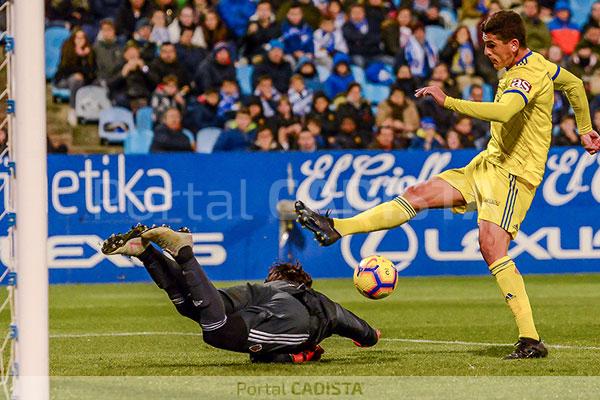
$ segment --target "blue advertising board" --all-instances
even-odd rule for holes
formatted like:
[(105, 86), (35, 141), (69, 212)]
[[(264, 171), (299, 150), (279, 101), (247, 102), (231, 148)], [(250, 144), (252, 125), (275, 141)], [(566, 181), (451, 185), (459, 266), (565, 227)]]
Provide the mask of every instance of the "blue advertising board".
[[(99, 252), (101, 241), (113, 232), (123, 232), (137, 222), (189, 227), (194, 233), (194, 252), (212, 279), (221, 280), (259, 279), (264, 277), (270, 264), (282, 257), (292, 256), (302, 262), (315, 277), (349, 277), (352, 268), (361, 258), (375, 253), (384, 255), (394, 261), (403, 276), (436, 275), (488, 274), (487, 268), (478, 251), (476, 212), (458, 216), (447, 210), (428, 210), (398, 229), (351, 236), (328, 248), (319, 247), (308, 232), (293, 226), (287, 245), (280, 249), (280, 235), (283, 225), (279, 222), (278, 203), (299, 198), (311, 207), (322, 210), (331, 209), (333, 216), (350, 216), (402, 194), (409, 186), (425, 180), (446, 169), (466, 165), (477, 152), (465, 150), (449, 152), (406, 151), (385, 153), (379, 152), (257, 153), (124, 155), (48, 156), (49, 265), (51, 283), (141, 281), (150, 279), (140, 263), (123, 256), (106, 257)], [(522, 272), (538, 273), (600, 272), (600, 171), (598, 157), (587, 155), (581, 148), (552, 149), (549, 156), (545, 179), (538, 189), (530, 210), (510, 251)]]

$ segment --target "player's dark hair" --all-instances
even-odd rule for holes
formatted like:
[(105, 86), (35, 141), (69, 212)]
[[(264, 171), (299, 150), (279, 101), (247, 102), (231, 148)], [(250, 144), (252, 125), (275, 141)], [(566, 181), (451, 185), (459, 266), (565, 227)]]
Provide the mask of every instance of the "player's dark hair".
[(499, 38), (505, 43), (513, 39), (517, 39), (519, 41), (521, 49), (527, 47), (526, 40), (526, 31), (524, 23), (519, 14), (513, 11), (507, 11), (503, 10), (493, 14), (483, 23), (482, 32), (496, 35)]
[(283, 262), (278, 262), (272, 265), (264, 282), (270, 282), (279, 280), (283, 280), (295, 283), (304, 284), (310, 288), (312, 285), (312, 277), (305, 271), (300, 263), (296, 261), (295, 263)]

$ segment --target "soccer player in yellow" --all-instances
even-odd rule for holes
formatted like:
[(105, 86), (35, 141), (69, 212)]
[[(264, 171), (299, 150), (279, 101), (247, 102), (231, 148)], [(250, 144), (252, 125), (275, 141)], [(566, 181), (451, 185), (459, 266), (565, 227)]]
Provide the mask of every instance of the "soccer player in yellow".
[(479, 154), (464, 168), (448, 170), (429, 180), (411, 187), (401, 196), (347, 219), (332, 219), (314, 212), (298, 200), (296, 207), (300, 223), (313, 232), (321, 245), (329, 245), (346, 235), (389, 229), (400, 225), (415, 217), (417, 212), (430, 208), (451, 208), (458, 213), (477, 208), (478, 214), (480, 251), (514, 316), (519, 332), (519, 339), (513, 352), (505, 358), (512, 359), (545, 357), (548, 353), (536, 330), (529, 301), (522, 278), (514, 262), (508, 255), (509, 242), (516, 236), (543, 176), (551, 139), (551, 116), (555, 88), (564, 92), (574, 110), (583, 147), (592, 155), (600, 149), (600, 137), (592, 128), (586, 94), (581, 80), (570, 73), (527, 48), (525, 27), (519, 15), (511, 11), (501, 11), (492, 15), (485, 23), (482, 29), (486, 55), (497, 70), (507, 69), (499, 84), (494, 102), (473, 102), (448, 97), (439, 87), (425, 87), (416, 91), (416, 97), (430, 96), (441, 106), (454, 111), (491, 122), (491, 139), (487, 148)]

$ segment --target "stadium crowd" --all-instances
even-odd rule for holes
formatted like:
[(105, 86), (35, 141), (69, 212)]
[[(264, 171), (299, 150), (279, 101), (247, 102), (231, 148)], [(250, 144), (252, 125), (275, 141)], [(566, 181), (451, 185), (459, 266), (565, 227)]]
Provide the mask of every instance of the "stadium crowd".
[[(196, 132), (209, 126), (222, 129), (213, 151), (265, 151), (333, 149), (435, 149), (484, 148), (489, 137), (489, 124), (440, 108), (429, 98), (415, 99), (413, 90), (424, 85), (440, 85), (450, 96), (490, 102), (499, 76), (483, 54), (479, 24), (491, 13), (510, 8), (520, 12), (526, 22), (528, 46), (582, 78), (589, 96), (595, 129), (600, 131), (600, 1), (590, 2), (588, 19), (581, 27), (571, 21), (573, 12), (567, 0), (404, 0), (392, 2), (385, 0), (191, 0), (46, 0), (47, 24), (67, 24), (72, 34), (62, 47), (60, 63), (52, 84), (71, 89), (69, 123), (75, 126), (75, 92), (85, 85), (96, 84), (108, 88), (111, 103), (135, 111), (151, 105), (154, 116), (152, 152), (193, 151), (196, 145), (184, 131)], [(553, 145), (575, 145), (579, 144), (574, 117), (563, 94), (555, 92)], [(364, 83), (390, 86), (389, 96), (376, 104), (364, 92)], [(236, 68), (252, 65), (251, 93), (243, 94)], [(434, 25), (450, 33), (445, 43), (432, 42), (426, 33)]]

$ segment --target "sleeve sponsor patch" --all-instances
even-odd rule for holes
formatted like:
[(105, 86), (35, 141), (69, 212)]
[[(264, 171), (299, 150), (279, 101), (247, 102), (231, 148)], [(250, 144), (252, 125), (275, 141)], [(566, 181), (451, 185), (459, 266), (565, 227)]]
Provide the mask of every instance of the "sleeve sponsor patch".
[(523, 79), (516, 78), (511, 81), (509, 87), (514, 87), (528, 93), (530, 92), (532, 87), (531, 84), (527, 81)]

